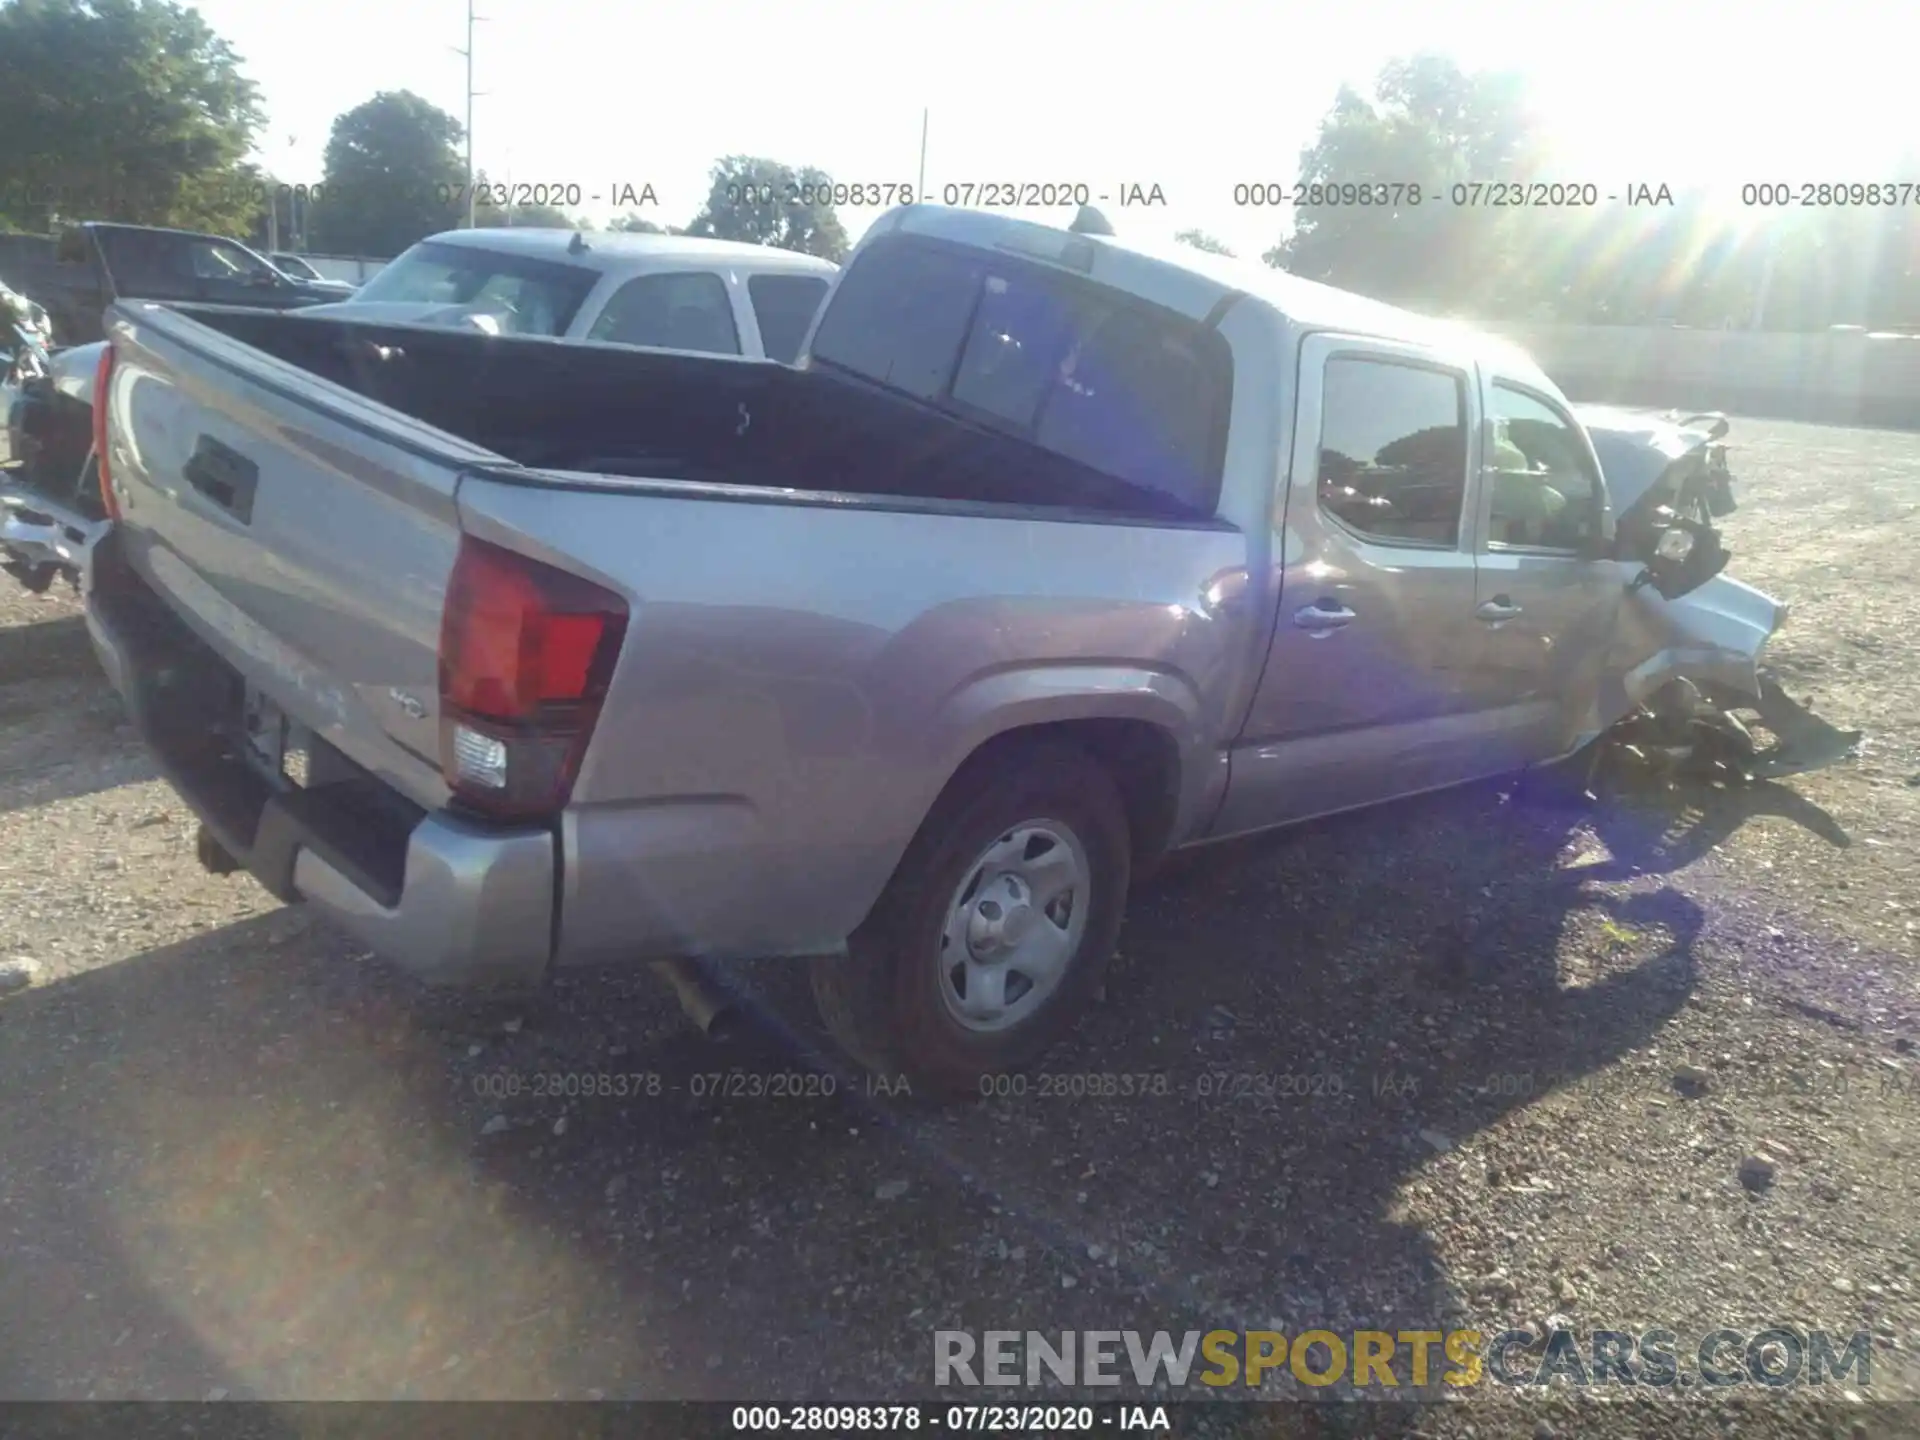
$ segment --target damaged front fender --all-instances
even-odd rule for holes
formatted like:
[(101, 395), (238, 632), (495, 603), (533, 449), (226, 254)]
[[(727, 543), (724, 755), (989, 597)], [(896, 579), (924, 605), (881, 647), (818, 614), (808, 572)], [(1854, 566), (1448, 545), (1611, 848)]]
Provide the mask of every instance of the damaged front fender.
[(1721, 574), (1680, 598), (1668, 601), (1648, 586), (1625, 595), (1620, 614), (1612, 674), (1619, 676), (1616, 719), (1648, 703), (1675, 678), (1683, 678), (1702, 688), (1729, 691), (1757, 699), (1761, 692), (1760, 662), (1764, 646), (1786, 621), (1789, 606), (1738, 580)]
[[(1674, 762), (1705, 755), (1721, 768), (1755, 780), (1816, 769), (1852, 754), (1861, 732), (1838, 730), (1792, 699), (1766, 669), (1762, 652), (1788, 619), (1788, 605), (1741, 581), (1717, 572), (1694, 587), (1666, 597), (1645, 580), (1629, 584), (1619, 609), (1590, 734), (1607, 733), (1621, 747), (1644, 757), (1655, 752)], [(1622, 561), (1651, 564), (1662, 528), (1680, 518), (1710, 537), (1712, 519), (1735, 509), (1723, 440), (1730, 427), (1721, 416), (1653, 416), (1590, 408), (1581, 415), (1602, 458), (1611, 503), (1621, 508)], [(1772, 739), (1763, 747), (1744, 716), (1751, 716)]]
[[(1862, 739), (1861, 732), (1838, 729), (1789, 696), (1762, 663), (1763, 647), (1786, 621), (1789, 607), (1745, 583), (1721, 575), (1676, 600), (1663, 600), (1649, 588), (1631, 592), (1622, 607), (1618, 715), (1610, 734), (1619, 745), (1644, 759), (1656, 751), (1670, 764), (1704, 758), (1720, 770), (1747, 780), (1774, 779), (1819, 769), (1850, 757)], [(1756, 721), (1772, 739), (1761, 744), (1751, 728)]]

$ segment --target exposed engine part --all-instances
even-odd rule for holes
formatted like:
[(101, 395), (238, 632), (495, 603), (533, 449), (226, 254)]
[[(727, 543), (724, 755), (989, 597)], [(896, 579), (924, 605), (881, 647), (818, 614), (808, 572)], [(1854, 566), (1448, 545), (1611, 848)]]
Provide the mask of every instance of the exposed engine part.
[[(1646, 769), (1668, 777), (1687, 772), (1748, 783), (1810, 772), (1851, 757), (1862, 740), (1862, 732), (1838, 729), (1789, 696), (1774, 676), (1763, 670), (1757, 697), (1698, 685), (1682, 677), (1669, 682), (1644, 707), (1615, 726), (1609, 739), (1622, 754)], [(1753, 731), (1757, 724), (1771, 739), (1763, 745)]]

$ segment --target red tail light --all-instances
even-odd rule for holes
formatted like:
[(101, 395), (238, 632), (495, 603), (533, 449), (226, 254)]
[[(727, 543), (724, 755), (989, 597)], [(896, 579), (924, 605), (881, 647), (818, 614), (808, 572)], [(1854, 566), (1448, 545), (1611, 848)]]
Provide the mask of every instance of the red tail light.
[(621, 596), (564, 571), (483, 541), (463, 537), (451, 577), (440, 642), (440, 746), (443, 776), (456, 795), (470, 806), (496, 817), (524, 819), (549, 817), (565, 805), (604, 698), (627, 626), (628, 610)]
[(96, 459), (101, 501), (109, 519), (118, 520), (120, 512), (111, 487), (107, 447), (107, 408), (110, 380), (115, 358), (114, 348), (110, 340), (103, 347), (94, 378), (92, 413), (92, 444)]

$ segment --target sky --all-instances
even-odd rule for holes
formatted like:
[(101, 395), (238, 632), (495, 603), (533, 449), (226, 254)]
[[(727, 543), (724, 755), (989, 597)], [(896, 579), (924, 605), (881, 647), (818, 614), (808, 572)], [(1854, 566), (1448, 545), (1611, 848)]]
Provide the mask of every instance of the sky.
[[(475, 0), (474, 164), (495, 180), (580, 186), (580, 212), (604, 223), (617, 186), (654, 187), (660, 224), (686, 223), (706, 196), (708, 169), (719, 155), (743, 152), (824, 170), (839, 182), (913, 184), (918, 178), (923, 110), (928, 116), (925, 183), (937, 195), (948, 183), (1085, 182), (1120, 232), (1160, 238), (1196, 226), (1255, 256), (1286, 232), (1285, 215), (1233, 203), (1236, 183), (1288, 181), (1343, 81), (1366, 91), (1384, 61), (1424, 50), (1449, 54), (1466, 68), (1520, 71), (1564, 160), (1550, 181), (1714, 187), (1735, 207), (1743, 181), (1904, 180), (1887, 167), (1920, 130), (1906, 0), (1723, 4), (1716, 0), (1464, 0), (1452, 5), (1370, 0), (1300, 6), (1225, 0), (815, 0), (807, 5), (705, 0), (646, 7), (613, 0)], [(384, 89), (410, 89), (462, 118), (466, 104), (466, 0), (331, 0), (300, 17), (276, 0), (199, 0), (196, 7), (238, 51), (270, 115), (258, 158), (284, 180), (319, 181), (332, 118)], [(1120, 207), (1121, 187), (1160, 188), (1164, 206)], [(882, 211), (842, 209), (854, 237)]]

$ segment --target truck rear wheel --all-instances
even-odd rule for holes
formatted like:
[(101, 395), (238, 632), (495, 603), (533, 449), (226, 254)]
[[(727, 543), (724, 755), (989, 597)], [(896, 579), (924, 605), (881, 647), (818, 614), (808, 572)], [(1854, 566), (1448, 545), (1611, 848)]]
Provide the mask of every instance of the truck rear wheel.
[(925, 821), (871, 915), (849, 940), (849, 955), (815, 960), (811, 976), (818, 1009), (837, 1042), (865, 1067), (887, 1078), (904, 1077), (916, 1093), (954, 1099), (978, 1094), (987, 1077), (1031, 1064), (1073, 1026), (1100, 988), (1125, 908), (1131, 848), (1126, 813), (1117, 788), (1105, 768), (1077, 748), (1051, 741), (992, 746), (962, 768)]

